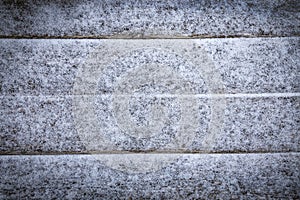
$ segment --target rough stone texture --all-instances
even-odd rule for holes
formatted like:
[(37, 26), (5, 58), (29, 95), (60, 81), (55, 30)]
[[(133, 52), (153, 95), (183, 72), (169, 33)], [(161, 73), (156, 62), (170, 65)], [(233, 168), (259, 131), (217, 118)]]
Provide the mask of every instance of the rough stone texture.
[[(291, 153), (287, 154), (198, 154), (183, 155), (169, 164), (156, 171), (152, 171), (144, 173), (130, 173), (109, 168), (101, 161), (107, 157), (113, 159), (114, 155), (86, 155), (20, 156), (0, 156), (0, 167), (0, 194), (2, 199), (28, 199), (51, 199), (55, 198), (66, 199), (142, 199), (300, 199), (299, 190), (300, 186), (299, 173), (300, 157), (299, 153)], [(145, 154), (145, 159), (150, 154)], [(165, 156), (173, 156), (169, 154)]]
[(1, 129), (1, 150), (6, 151), (10, 149), (25, 153), (34, 151), (39, 152), (47, 151), (49, 152), (56, 151), (60, 149), (63, 151), (81, 151), (84, 149), (74, 128), (74, 123), (72, 118), (71, 105), (71, 99), (63, 97), (24, 97), (14, 98), (1, 97)]
[[(135, 45), (142, 45), (158, 47), (163, 47), (165, 43), (177, 44), (188, 40), (172, 40), (168, 41), (160, 40), (94, 40), (6, 40), (4, 39), (0, 41), (1, 50), (0, 55), (0, 79), (1, 83), (0, 91), (2, 95), (12, 95), (16, 94), (27, 95), (45, 95), (72, 94), (72, 89), (77, 75), (80, 68), (85, 65), (92, 53), (97, 50), (108, 51), (108, 49), (101, 49), (103, 45), (116, 44), (120, 46), (132, 45), (134, 50)], [(224, 93), (253, 93), (300, 92), (298, 74), (300, 73), (298, 63), (300, 63), (299, 50), (299, 40), (296, 36), (291, 38), (281, 38), (263, 39), (259, 38), (247, 39), (210, 39), (192, 40), (198, 45), (208, 52), (208, 56), (214, 63), (215, 68), (219, 71), (224, 87)], [(127, 57), (120, 57), (115, 59), (108, 67), (117, 69), (121, 67), (125, 69), (128, 66), (141, 62), (146, 62), (142, 60), (148, 56), (146, 48), (135, 58), (131, 60)], [(175, 68), (180, 66), (189, 67), (190, 64), (180, 58), (168, 57), (163, 61)], [(208, 91), (204, 89), (202, 79), (191, 76), (192, 86), (196, 86), (195, 93), (204, 93)], [(103, 83), (101, 87), (97, 91), (97, 93), (106, 93), (111, 91), (111, 85)], [(116, 78), (113, 73), (107, 70), (106, 75), (101, 80), (112, 80)], [(158, 57), (155, 63), (160, 62)]]
[(226, 91), (230, 93), (261, 93), (268, 92), (272, 93), (277, 92), (299, 92), (300, 90), (299, 84), (300, 80), (299, 78), (300, 70), (299, 64), (300, 60), (300, 42), (298, 37), (285, 40), (284, 38), (260, 39), (228, 39), (222, 40), (218, 39), (204, 40), (199, 40), (199, 44), (211, 55), (217, 69), (223, 78)]
[(66, 40), (61, 41), (59, 40), (6, 40), (4, 39), (0, 41), (2, 50), (1, 53), (0, 67), (1, 93), (5, 95), (16, 94), (26, 94), (31, 95), (46, 94), (68, 94), (73, 86), (73, 80), (76, 75), (76, 71), (79, 65), (86, 56), (91, 47), (99, 44), (99, 42)]
[[(191, 116), (196, 119), (194, 132), (189, 133), (183, 133), (183, 137), (179, 135), (178, 120), (182, 114), (176, 102), (172, 97), (168, 104), (169, 99), (156, 97), (158, 102), (165, 102), (165, 107), (171, 106), (172, 110), (168, 113), (172, 121), (152, 130), (150, 138), (137, 138), (130, 129), (121, 132), (120, 122), (116, 121), (115, 112), (112, 107), (110, 95), (97, 96), (94, 106), (96, 113), (96, 123), (100, 124), (101, 129), (94, 135), (90, 132), (81, 133), (75, 124), (74, 107), (72, 107), (73, 96), (52, 97), (28, 97), (24, 96), (14, 97), (1, 97), (0, 111), (1, 111), (0, 119), (1, 153), (8, 153), (21, 152), (25, 153), (52, 152), (76, 152), (99, 151), (151, 151), (155, 150), (167, 152), (170, 150), (175, 151), (202, 151), (206, 150), (212, 152), (261, 152), (299, 151), (300, 139), (299, 135), (300, 127), (299, 97), (279, 98), (274, 97), (264, 98), (248, 98), (244, 97), (234, 98), (226, 98), (226, 105), (224, 111), (217, 116), (218, 121), (223, 121), (223, 125), (218, 131), (208, 147), (203, 142), (207, 140), (206, 136), (212, 134), (210, 128), (212, 121), (213, 104), (211, 104), (212, 98), (193, 98), (198, 104), (197, 110), (192, 110)], [(154, 97), (148, 97), (139, 101), (132, 101), (132, 112), (127, 119), (137, 124), (144, 123), (151, 110), (148, 106)], [(80, 114), (84, 116), (85, 108)], [(92, 143), (92, 147), (85, 144)], [(183, 142), (178, 141), (179, 137)], [(105, 139), (103, 143), (101, 138)]]
[[(0, 135), (0, 199), (300, 199), (300, 116), (299, 57), (300, 4), (297, 0), (220, 1), (216, 0), (192, 1), (140, 1), (128, 0), (123, 2), (114, 0), (54, 1), (21, 1), (5, 0), (0, 2)], [(163, 38), (160, 40), (67, 40), (62, 38)], [(219, 38), (212, 39), (164, 40), (168, 38), (205, 38)], [(245, 37), (267, 36), (271, 38), (240, 38)], [(8, 39), (4, 38), (44, 38), (40, 39)], [(223, 37), (240, 37), (228, 39)], [(49, 40), (45, 38), (61, 38)]]
[(213, 0), (195, 1), (190, 0), (188, 1), (171, 0), (165, 1), (154, 0), (140, 1), (131, 0), (123, 1), (111, 0), (99, 1), (95, 0), (89, 1), (58, 1), (60, 0), (34, 1), (27, 0), (23, 1), (5, 0), (0, 2), (0, 35), (5, 36), (54, 36), (58, 37), (67, 36), (116, 37), (142, 38), (151, 37), (182, 37), (205, 36), (268, 35), (286, 36), (299, 35), (299, 27), (300, 21), (299, 16), (300, 5), (298, 0), (268, 0), (246, 1), (242, 0), (226, 1)]

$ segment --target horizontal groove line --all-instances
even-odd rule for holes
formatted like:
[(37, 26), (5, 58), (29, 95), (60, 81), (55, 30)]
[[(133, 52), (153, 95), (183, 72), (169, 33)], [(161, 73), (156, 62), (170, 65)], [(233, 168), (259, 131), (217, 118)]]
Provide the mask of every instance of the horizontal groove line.
[(284, 35), (260, 35), (250, 34), (244, 33), (246, 34), (226, 35), (207, 35), (209, 34), (199, 35), (196, 34), (192, 35), (182, 35), (180, 36), (176, 35), (162, 36), (164, 35), (157, 36), (153, 35), (147, 36), (138, 36), (140, 35), (132, 36), (121, 35), (109, 36), (100, 35), (98, 36), (57, 36), (35, 35), (0, 35), (0, 39), (144, 39), (142, 40), (151, 39), (204, 39), (225, 38), (262, 38), (293, 37), (299, 37), (300, 35), (300, 34)]
[(36, 153), (32, 152), (28, 153), (24, 152), (20, 153), (8, 153), (0, 152), (0, 157), (3, 156), (53, 156), (58, 155), (56, 156), (65, 155), (121, 155), (144, 155), (149, 154), (147, 155), (166, 154), (171, 154), (192, 155), (206, 155), (204, 154), (211, 155), (228, 155), (233, 154), (231, 155), (242, 154), (296, 154), (300, 153), (300, 151), (254, 151), (250, 152), (240, 151), (224, 151), (220, 152), (204, 151), (106, 151), (108, 152), (102, 151), (94, 151), (92, 152), (43, 152), (45, 153), (38, 152)]
[(107, 97), (111, 96), (118, 97), (147, 97), (168, 98), (175, 98), (173, 97), (180, 98), (259, 98), (280, 97), (300, 97), (300, 93), (261, 93), (255, 94), (247, 93), (225, 94), (116, 94), (113, 93), (109, 94), (88, 94), (58, 95), (6, 95), (0, 95), (1, 98), (8, 97), (6, 98), (25, 97), (52, 97), (50, 98), (58, 97), (62, 97), (83, 96), (102, 96)]

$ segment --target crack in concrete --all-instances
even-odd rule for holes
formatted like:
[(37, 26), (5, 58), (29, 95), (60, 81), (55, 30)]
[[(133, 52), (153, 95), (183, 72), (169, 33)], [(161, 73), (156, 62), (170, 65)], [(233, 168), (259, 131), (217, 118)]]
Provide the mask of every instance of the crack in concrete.
[(139, 35), (86, 35), (88, 36), (80, 35), (74, 35), (60, 36), (38, 35), (0, 35), (0, 39), (144, 39), (142, 40), (149, 39), (204, 39), (225, 38), (272, 38), (281, 37), (279, 38), (288, 37), (299, 37), (300, 35), (300, 34), (286, 35), (273, 35), (268, 34), (266, 35), (244, 34), (224, 35), (220, 35), (195, 34), (191, 35), (175, 35), (171, 36), (157, 35), (151, 35), (147, 36)]
[(157, 154), (183, 154), (181, 155), (188, 154), (285, 154), (296, 153), (300, 153), (300, 151), (288, 151), (290, 150), (284, 151), (240, 151), (236, 150), (230, 151), (199, 151), (175, 150), (162, 151), (150, 150), (134, 150), (132, 151), (96, 151), (74, 152), (70, 152), (66, 151), (58, 152), (20, 152), (16, 151), (12, 152), (0, 152), (0, 156), (23, 156), (38, 155), (42, 156), (53, 155), (102, 155), (129, 154), (146, 154), (150, 155)]

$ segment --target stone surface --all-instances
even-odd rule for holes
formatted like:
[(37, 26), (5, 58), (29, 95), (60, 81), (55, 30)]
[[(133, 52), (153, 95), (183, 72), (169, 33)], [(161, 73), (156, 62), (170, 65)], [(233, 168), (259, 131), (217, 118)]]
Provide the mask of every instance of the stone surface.
[[(242, 39), (212, 39), (190, 40), (9, 40), (0, 40), (1, 51), (0, 56), (0, 79), (1, 83), (0, 91), (2, 95), (53, 95), (72, 94), (74, 85), (77, 77), (77, 84), (82, 85), (78, 77), (84, 68), (90, 75), (101, 67), (105, 68), (102, 74), (98, 76), (99, 82), (90, 83), (92, 88), (99, 87), (94, 93), (102, 94), (112, 92), (114, 81), (127, 70), (131, 67), (143, 66), (148, 63), (159, 65), (172, 66), (173, 70), (166, 73), (179, 73), (188, 80), (183, 88), (188, 89), (193, 93), (257, 93), (300, 92), (298, 75), (300, 59), (299, 54), (299, 40), (296, 36), (291, 38), (280, 38), (264, 39), (260, 38)], [(208, 63), (213, 62), (215, 74), (219, 74), (218, 80), (213, 80), (214, 83), (219, 84), (219, 90), (214, 87), (212, 92), (207, 87), (208, 78), (203, 77), (203, 70), (208, 77), (212, 65)], [(200, 46), (200, 54), (188, 59), (181, 56), (194, 51), (190, 45)], [(145, 87), (141, 92), (150, 92), (169, 93), (161, 88)], [(187, 46), (188, 51), (175, 54), (166, 49), (166, 45), (178, 52), (182, 44)], [(125, 56), (104, 56), (116, 51), (115, 46), (120, 53), (125, 49)], [(136, 74), (127, 74), (133, 78), (126, 77), (128, 81), (137, 81)], [(110, 64), (99, 64), (103, 60), (111, 58)], [(93, 68), (88, 68), (93, 61), (94, 55), (97, 59)], [(77, 91), (77, 94), (86, 94), (89, 90)], [(201, 71), (197, 74), (193, 70), (200, 66)], [(148, 79), (144, 77), (138, 80), (141, 84)], [(143, 73), (147, 73), (150, 68), (145, 66)], [(164, 77), (160, 75), (159, 79), (164, 81)], [(162, 74), (154, 71), (157, 75)]]
[(298, 0), (268, 0), (246, 1), (242, 0), (226, 1), (213, 0), (197, 1), (188, 0), (190, 1), (169, 0), (165, 1), (153, 0), (141, 1), (129, 0), (125, 1), (111, 0), (99, 1), (95, 0), (89, 1), (69, 1), (49, 0), (40, 2), (27, 0), (23, 1), (5, 0), (0, 2), (0, 35), (4, 36), (39, 37), (49, 36), (60, 37), (68, 36), (103, 37), (141, 38), (158, 37), (193, 37), (202, 36), (206, 37), (223, 36), (259, 36), (270, 35), (284, 36), (299, 35), (299, 23), (300, 25), (299, 12), (300, 6)]
[[(0, 156), (0, 167), (0, 194), (2, 199), (14, 199), (18, 198), (25, 199), (50, 199), (54, 198), (65, 199), (93, 199), (97, 198), (106, 199), (209, 199), (298, 199), (300, 186), (299, 173), (300, 158), (299, 153), (277, 154), (268, 154), (184, 154), (172, 162), (154, 171), (134, 173), (125, 172), (121, 165), (115, 164), (116, 169), (108, 167), (104, 160), (112, 160), (119, 155), (59, 155), (43, 156)], [(141, 155), (146, 161), (149, 154), (135, 154), (135, 158)], [(166, 158), (173, 154), (166, 154)]]
[[(27, 96), (1, 97), (0, 115), (1, 125), (0, 123), (1, 153), (12, 153), (21, 152), (26, 153), (77, 152), (100, 151), (164, 151), (180, 151), (241, 152), (274, 152), (299, 151), (300, 139), (299, 135), (300, 127), (299, 97), (220, 97), (216, 98), (189, 96), (186, 105), (193, 103), (189, 114), (184, 114), (184, 109), (176, 97), (147, 96), (139, 97), (132, 96), (128, 110), (120, 111), (114, 109), (112, 95), (97, 95), (91, 107), (95, 111), (94, 122), (92, 116), (86, 117), (87, 107), (73, 107), (74, 96), (63, 96), (59, 97), (51, 96)], [(150, 117), (155, 112), (155, 105), (160, 106), (168, 114), (157, 113), (158, 119), (165, 119), (161, 125)], [(91, 129), (85, 129), (85, 123), (79, 120), (86, 120), (87, 126), (91, 123), (93, 127), (100, 128), (95, 132)], [(190, 127), (183, 126), (184, 120), (188, 120)], [(124, 116), (127, 121), (118, 118), (118, 113)], [(225, 102), (222, 109), (215, 107)], [(89, 96), (77, 96), (78, 97), (86, 98)], [(151, 122), (157, 123), (152, 126)], [(130, 123), (130, 127), (125, 126)]]
[[(53, 40), (4, 40), (0, 40), (1, 46), (1, 63), (0, 67), (1, 71), (1, 93), (5, 95), (16, 94), (38, 95), (41, 94), (68, 94), (73, 86), (73, 80), (76, 75), (77, 68), (93, 46), (93, 41)], [(94, 46), (99, 44), (99, 42), (95, 41)]]
[(300, 53), (299, 49), (300, 45), (299, 37), (286, 39), (282, 38), (262, 39), (230, 39), (222, 40), (218, 39), (206, 40), (199, 40), (199, 45), (205, 49), (212, 58), (215, 66), (223, 78), (223, 82), (228, 93), (261, 93), (268, 92), (272, 93), (281, 92), (300, 92), (299, 84), (300, 78), (299, 80), (300, 69), (299, 65), (300, 57)]
[[(298, 1), (270, 0), (246, 1), (242, 0), (224, 1), (213, 0), (195, 1), (137, 1), (129, 0), (122, 2), (114, 0), (54, 1), (21, 1), (5, 0), (0, 2), (0, 135), (0, 199), (300, 199), (300, 135), (299, 38), (300, 6)], [(159, 40), (125, 40), (125, 38), (162, 38)], [(190, 39), (207, 37), (211, 39)], [(91, 38), (112, 38), (96, 40)]]

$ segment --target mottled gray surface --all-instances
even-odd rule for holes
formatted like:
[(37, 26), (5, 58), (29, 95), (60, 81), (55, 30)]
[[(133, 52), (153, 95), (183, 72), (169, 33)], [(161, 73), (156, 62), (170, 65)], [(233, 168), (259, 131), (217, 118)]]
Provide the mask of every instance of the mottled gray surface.
[[(79, 73), (78, 69), (85, 65), (90, 55), (96, 50), (104, 52), (109, 50), (102, 48), (104, 44), (108, 45), (117, 43), (120, 47), (129, 44), (133, 46), (137, 45), (154, 46), (158, 48), (167, 42), (163, 40), (52, 40), (8, 40), (2, 39), (0, 45), (2, 50), (0, 53), (0, 79), (1, 83), (0, 91), (2, 95), (22, 94), (27, 95), (71, 94), (76, 75)], [(225, 93), (254, 93), (299, 92), (299, 65), (300, 61), (299, 50), (299, 40), (296, 36), (291, 38), (281, 38), (263, 39), (259, 38), (247, 39), (212, 39), (192, 40), (204, 50), (208, 52), (208, 57), (212, 60), (222, 79)], [(105, 80), (111, 80), (115, 79), (115, 73), (108, 70), (121, 68), (142, 63), (147, 59), (157, 63), (162, 62), (158, 59), (150, 58), (145, 48), (135, 59), (130, 59), (129, 55), (124, 57), (115, 58), (110, 65), (107, 65), (108, 69), (100, 81), (101, 86), (96, 93), (106, 93), (112, 90), (110, 83), (101, 83)], [(174, 68), (182, 66), (188, 67), (190, 64), (179, 57), (175, 58), (170, 57), (164, 60), (165, 64), (174, 65)], [(208, 91), (200, 87), (204, 84), (202, 80), (191, 77), (192, 85), (196, 93), (204, 93)], [(185, 40), (179, 40), (167, 41), (175, 45)]]
[(47, 94), (68, 94), (73, 86), (73, 82), (78, 66), (84, 59), (87, 55), (91, 47), (99, 45), (99, 41), (91, 42), (93, 41), (55, 40), (9, 40), (3, 39), (0, 40), (1, 46), (0, 75), (1, 73), (1, 93), (5, 95), (14, 94), (26, 94), (30, 95)]
[[(299, 151), (300, 112), (299, 97), (279, 98), (274, 97), (270, 98), (226, 98), (226, 108), (223, 114), (218, 119), (223, 120), (223, 124), (211, 145), (208, 149), (204, 148), (203, 143), (205, 136), (210, 134), (209, 128), (211, 120), (212, 110), (211, 99), (203, 98), (198, 98), (198, 109), (191, 113), (193, 117), (198, 119), (194, 138), (190, 135), (185, 135), (193, 141), (187, 146), (183, 146), (177, 141), (178, 119), (181, 115), (180, 110), (173, 110), (169, 115), (174, 123), (165, 124), (164, 128), (156, 130), (151, 138), (136, 138), (131, 131), (122, 132), (113, 114), (110, 95), (105, 96), (97, 96), (94, 106), (97, 118), (97, 122), (102, 128), (99, 132), (99, 137), (103, 136), (108, 142), (104, 144), (101, 140), (90, 133), (86, 133), (86, 138), (80, 136), (74, 124), (74, 115), (72, 111), (72, 96), (52, 97), (1, 97), (0, 120), (1, 149), (2, 153), (17, 152), (31, 153), (46, 152), (58, 152), (65, 151), (69, 152), (104, 151), (118, 150), (135, 151), (155, 150), (166, 151), (201, 151), (205, 150), (221, 152), (233, 152), (237, 151), (254, 152), (261, 151), (265, 152), (272, 151)], [(137, 106), (128, 118), (136, 123), (143, 123), (148, 112), (147, 103), (131, 102)], [(90, 140), (95, 146), (86, 148), (85, 143)], [(175, 109), (176, 101), (169, 103)], [(145, 99), (153, 99), (152, 96)]]
[[(112, 160), (115, 155), (73, 155), (51, 156), (0, 156), (1, 167), (0, 172), (0, 197), (11, 199), (50, 199), (54, 198), (65, 199), (154, 199), (298, 199), (300, 186), (299, 175), (300, 156), (298, 152), (287, 154), (210, 154), (202, 155), (196, 154), (184, 155), (157, 171), (142, 173), (128, 173), (106, 167), (101, 161), (109, 156)], [(172, 156), (170, 153), (164, 156)]]
[[(68, 1), (23, 1), (5, 0), (0, 2), (0, 111), (0, 199), (300, 199), (300, 92), (299, 81), (300, 45), (299, 38), (300, 22), (299, 1), (271, 0), (246, 1), (242, 0), (224, 1), (213, 0), (195, 1), (140, 1), (128, 0), (123, 2), (114, 0)], [(163, 38), (159, 40), (138, 40), (46, 39), (51, 38), (82, 38)], [(208, 37), (213, 39), (165, 40), (165, 38), (199, 38)], [(270, 38), (240, 38), (244, 37), (271, 36)], [(4, 39), (9, 38), (36, 38), (45, 39)]]
[(165, 1), (153, 0), (141, 1), (129, 0), (125, 1), (111, 0), (99, 1), (95, 0), (89, 1), (81, 1), (77, 0), (67, 1), (50, 0), (44, 1), (32, 1), (28, 0), (22, 1), (4, 0), (0, 2), (0, 35), (5, 36), (53, 36), (60, 37), (67, 36), (110, 37), (144, 38), (151, 37), (191, 37), (204, 36), (209, 37), (218, 36), (255, 35), (253, 36), (269, 35), (286, 36), (299, 35), (299, 12), (300, 6), (298, 0), (266, 0), (246, 1), (242, 0), (226, 1), (212, 0), (196, 1), (188, 0), (190, 1), (170, 0)]
[(229, 93), (261, 93), (268, 92), (272, 93), (277, 92), (300, 92), (300, 88), (299, 86), (300, 80), (299, 76), (300, 72), (300, 42), (299, 37), (292, 38), (252, 39), (227, 39), (223, 40), (219, 39), (205, 40), (199, 40), (199, 45), (205, 49), (212, 58), (217, 69), (223, 78), (225, 87)]

